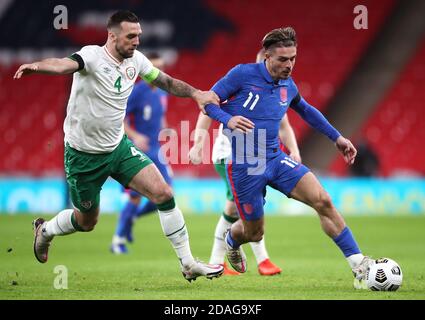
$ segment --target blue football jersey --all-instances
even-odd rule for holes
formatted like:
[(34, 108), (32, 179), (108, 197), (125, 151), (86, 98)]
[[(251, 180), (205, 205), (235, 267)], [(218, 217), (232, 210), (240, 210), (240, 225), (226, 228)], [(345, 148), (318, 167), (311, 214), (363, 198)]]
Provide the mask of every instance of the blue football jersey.
[(136, 131), (148, 137), (150, 149), (147, 153), (157, 152), (160, 146), (160, 144), (158, 140), (159, 134), (162, 128), (162, 120), (166, 111), (167, 105), (167, 93), (159, 88), (153, 88), (141, 80), (140, 82), (136, 84), (128, 100), (126, 115), (130, 120), (130, 125), (135, 128)]
[(224, 132), (232, 142), (233, 161), (244, 161), (248, 158), (254, 157), (272, 159), (281, 153), (279, 138), (278, 134), (281, 120), (286, 112), (292, 101), (299, 100), (298, 90), (292, 78), (290, 78), (276, 82), (272, 78), (267, 70), (264, 62), (260, 63), (244, 64), (238, 65), (232, 69), (221, 79), (213, 86), (212, 90), (216, 92), (220, 98), (220, 101), (227, 101), (221, 105), (222, 110), (233, 116), (240, 115), (250, 119), (255, 125), (254, 130), (249, 134), (245, 135), (236, 131), (232, 132), (224, 130)]

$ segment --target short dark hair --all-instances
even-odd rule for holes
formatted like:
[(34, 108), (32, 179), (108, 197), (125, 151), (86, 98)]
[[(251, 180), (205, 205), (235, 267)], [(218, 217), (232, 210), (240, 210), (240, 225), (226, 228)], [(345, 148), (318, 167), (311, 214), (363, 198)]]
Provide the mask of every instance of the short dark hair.
[(125, 21), (128, 22), (139, 23), (139, 19), (136, 14), (130, 11), (126, 10), (120, 10), (111, 15), (109, 19), (107, 24), (107, 28), (108, 30), (114, 27), (120, 26), (121, 22)]
[(286, 47), (297, 46), (296, 31), (291, 27), (281, 28), (275, 29), (267, 33), (264, 37), (262, 41), (262, 45), (265, 50), (272, 49), (276, 47)]

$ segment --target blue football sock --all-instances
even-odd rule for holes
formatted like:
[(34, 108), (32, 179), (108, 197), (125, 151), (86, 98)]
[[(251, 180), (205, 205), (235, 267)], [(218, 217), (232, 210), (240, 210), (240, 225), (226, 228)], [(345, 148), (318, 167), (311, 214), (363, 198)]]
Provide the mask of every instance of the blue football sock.
[(137, 211), (138, 206), (134, 204), (130, 201), (129, 200), (121, 212), (119, 218), (115, 234), (118, 236), (123, 237), (127, 234), (132, 226), (132, 220), (134, 215)]
[(135, 216), (138, 218), (143, 215), (154, 211), (157, 210), (157, 206), (153, 202), (149, 201), (143, 205), (141, 209), (137, 211)]
[(234, 249), (236, 249), (240, 247), (240, 245), (237, 241), (232, 238), (230, 230), (227, 234), (225, 241)]
[(343, 253), (345, 257), (348, 257), (354, 254), (356, 254), (361, 253), (361, 252), (352, 234), (350, 229), (346, 226), (341, 233), (336, 237), (333, 239), (334, 241)]

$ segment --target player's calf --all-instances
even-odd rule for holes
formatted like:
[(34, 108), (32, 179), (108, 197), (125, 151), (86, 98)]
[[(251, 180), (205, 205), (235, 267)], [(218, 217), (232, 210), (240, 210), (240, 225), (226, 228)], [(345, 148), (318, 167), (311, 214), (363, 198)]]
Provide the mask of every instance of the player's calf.
[(97, 207), (90, 210), (91, 211), (83, 212), (79, 211), (81, 210), (74, 209), (75, 226), (77, 231), (84, 232), (88, 232), (93, 231), (97, 223), (100, 212), (100, 210), (98, 206)]
[(247, 221), (239, 222), (242, 220), (240, 220), (236, 223), (243, 223), (243, 241), (239, 241), (241, 240), (237, 237), (237, 232), (234, 232), (233, 234), (238, 242), (242, 244), (244, 243), (251, 242), (258, 242), (262, 240), (264, 233), (264, 222), (263, 218), (260, 219), (251, 221)]
[(264, 235), (262, 230), (254, 230), (253, 232), (246, 234), (247, 242), (258, 242), (262, 240)]
[(97, 216), (93, 217), (89, 216), (86, 214), (79, 213), (84, 217), (81, 219), (77, 218), (77, 222), (81, 230), (78, 231), (87, 232), (93, 231), (98, 221), (98, 217)]

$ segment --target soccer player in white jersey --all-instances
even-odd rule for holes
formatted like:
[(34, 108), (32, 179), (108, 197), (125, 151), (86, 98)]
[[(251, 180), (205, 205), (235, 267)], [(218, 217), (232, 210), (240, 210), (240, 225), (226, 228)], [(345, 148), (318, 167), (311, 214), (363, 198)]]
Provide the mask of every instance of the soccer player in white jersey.
[[(239, 218), (231, 189), (226, 177), (225, 164), (226, 159), (231, 156), (231, 145), (228, 139), (222, 132), (223, 125), (220, 124), (219, 131), (213, 146), (212, 157), (212, 161), (217, 172), (226, 184), (226, 201), (222, 215), (217, 223), (214, 235), (214, 242), (210, 259), (210, 263), (224, 265), (224, 275), (239, 275), (240, 273), (229, 268), (224, 261), (226, 250), (226, 245), (224, 241), (224, 234)], [(203, 149), (207, 132), (213, 120), (205, 114), (200, 113), (197, 122), (195, 131), (194, 144), (189, 153), (189, 158), (193, 164), (198, 164), (202, 162), (202, 157)], [(256, 259), (259, 274), (266, 276), (280, 274), (282, 270), (270, 260), (268, 253), (266, 249), (264, 237), (259, 242), (251, 242), (249, 243)], [(298, 162), (302, 162), (294, 131), (286, 114), (281, 122), (279, 133), (282, 142), (289, 151), (289, 157)], [(265, 58), (265, 54), (263, 48), (257, 53), (256, 62), (262, 62)]]
[(47, 261), (49, 247), (54, 236), (71, 234), (77, 231), (92, 231), (98, 221), (100, 190), (109, 175), (126, 187), (130, 188), (145, 196), (157, 205), (161, 225), (164, 233), (171, 243), (179, 259), (183, 275), (189, 282), (200, 276), (211, 278), (220, 276), (223, 272), (223, 266), (205, 264), (194, 259), (190, 249), (188, 233), (182, 213), (175, 204), (173, 192), (151, 160), (132, 143), (124, 133), (123, 121), (126, 113), (127, 100), (138, 76), (150, 83), (176, 96), (193, 98), (201, 107), (208, 103), (218, 103), (218, 97), (211, 91), (201, 91), (180, 80), (173, 78), (156, 68), (152, 64), (137, 48), (142, 31), (137, 15), (128, 11), (119, 11), (110, 16), (107, 27), (108, 35), (105, 46), (85, 46), (79, 51), (66, 58), (50, 58), (42, 61), (21, 65), (14, 75), (15, 80), (32, 73), (65, 74), (73, 74), (73, 82), (64, 125), (65, 139), (65, 170), (74, 208), (61, 211), (50, 222), (40, 218), (34, 220), (34, 253), (37, 260), (43, 264)]

